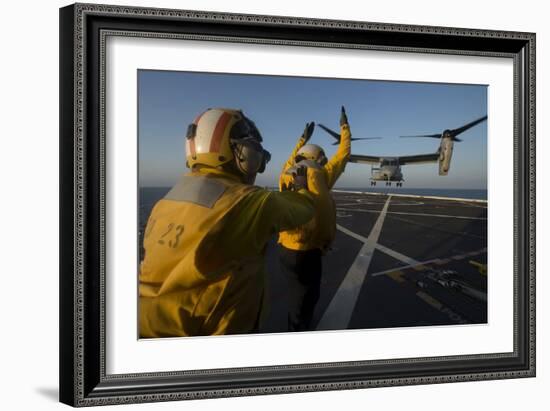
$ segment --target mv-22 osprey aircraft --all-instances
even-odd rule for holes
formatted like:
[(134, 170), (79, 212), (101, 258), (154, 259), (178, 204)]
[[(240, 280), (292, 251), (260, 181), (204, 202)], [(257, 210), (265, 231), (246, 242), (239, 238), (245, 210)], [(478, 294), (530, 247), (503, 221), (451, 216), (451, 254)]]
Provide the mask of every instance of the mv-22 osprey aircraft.
[[(386, 186), (391, 186), (391, 182), (396, 182), (397, 187), (402, 186), (404, 180), (401, 166), (411, 164), (415, 164), (439, 162), (439, 175), (444, 176), (449, 172), (453, 149), (454, 142), (462, 142), (457, 136), (462, 133), (487, 119), (487, 116), (483, 116), (461, 127), (454, 129), (448, 129), (440, 133), (421, 135), (399, 136), (403, 138), (414, 138), (423, 137), (440, 139), (440, 145), (438, 149), (435, 153), (401, 156), (382, 156), (359, 155), (351, 154), (349, 161), (353, 163), (366, 164), (376, 164), (379, 166), (371, 168), (371, 186), (375, 186), (378, 181), (384, 181)], [(320, 127), (340, 142), (340, 135), (334, 131), (319, 123)], [(359, 138), (356, 140), (363, 139), (376, 139), (374, 138)]]

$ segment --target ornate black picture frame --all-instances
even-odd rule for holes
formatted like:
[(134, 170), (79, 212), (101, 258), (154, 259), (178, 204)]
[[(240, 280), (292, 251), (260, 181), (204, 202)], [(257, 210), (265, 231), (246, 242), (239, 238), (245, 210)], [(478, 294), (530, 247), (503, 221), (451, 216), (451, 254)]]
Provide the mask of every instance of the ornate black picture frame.
[[(343, 389), (528, 377), (535, 377), (535, 34), (530, 33), (326, 20), (83, 4), (76, 4), (60, 9), (60, 235), (60, 401), (75, 406), (81, 406)], [(228, 42), (307, 46), (510, 58), (514, 62), (514, 182), (514, 237), (514, 352), (443, 357), (364, 361), (360, 358), (352, 362), (203, 370), (175, 370), (169, 372), (109, 375), (105, 371), (105, 232), (107, 228), (105, 212), (105, 82), (105, 40), (107, 36), (129, 36), (163, 38), (187, 38)]]

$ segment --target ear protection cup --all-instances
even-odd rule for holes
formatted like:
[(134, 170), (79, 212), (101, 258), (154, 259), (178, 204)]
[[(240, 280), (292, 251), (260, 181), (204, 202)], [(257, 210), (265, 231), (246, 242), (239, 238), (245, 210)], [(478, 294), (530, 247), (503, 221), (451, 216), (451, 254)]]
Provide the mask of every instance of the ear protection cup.
[(246, 175), (254, 175), (258, 173), (262, 173), (265, 169), (267, 163), (270, 159), (270, 153), (263, 149), (260, 143), (254, 139), (242, 139), (233, 144), (234, 148), (233, 147), (235, 162), (240, 172)]
[(262, 162), (259, 171), (258, 169), (258, 173), (263, 173), (265, 170), (267, 164), (270, 160), (271, 158), (271, 154), (267, 150), (263, 150)]

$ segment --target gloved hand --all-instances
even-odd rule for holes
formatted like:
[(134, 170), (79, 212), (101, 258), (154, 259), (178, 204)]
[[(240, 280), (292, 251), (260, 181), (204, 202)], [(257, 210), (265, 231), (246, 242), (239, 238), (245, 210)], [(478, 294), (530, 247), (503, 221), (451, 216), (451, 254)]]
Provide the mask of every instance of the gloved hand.
[(306, 189), (306, 191), (308, 187), (307, 180), (308, 182), (307, 175), (307, 167), (305, 166), (299, 166), (293, 174), (293, 179), (292, 188), (294, 191), (298, 191), (301, 189)]
[(344, 106), (342, 106), (341, 111), (340, 122), (340, 126), (342, 126), (348, 124), (348, 121)]
[(313, 122), (309, 123), (307, 123), (303, 133), (301, 137), (300, 138), (302, 139), (304, 144), (305, 144), (308, 142), (312, 135), (315, 127), (315, 123)]

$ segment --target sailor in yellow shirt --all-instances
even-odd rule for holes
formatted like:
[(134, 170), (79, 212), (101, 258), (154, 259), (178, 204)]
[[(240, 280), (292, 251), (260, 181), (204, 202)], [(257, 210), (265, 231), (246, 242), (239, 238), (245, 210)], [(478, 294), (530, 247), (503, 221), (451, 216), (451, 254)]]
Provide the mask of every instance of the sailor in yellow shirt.
[(314, 199), (315, 217), (307, 223), (297, 228), (283, 231), (279, 235), (280, 252), (279, 254), (281, 267), (289, 281), (289, 304), (288, 325), (289, 331), (302, 331), (310, 328), (314, 308), (319, 298), (322, 269), (322, 256), (330, 247), (335, 237), (336, 229), (336, 207), (330, 192), (337, 180), (343, 172), (349, 159), (351, 147), (351, 133), (344, 107), (342, 107), (340, 121), (341, 130), (339, 147), (334, 156), (328, 160), (322, 148), (316, 145), (307, 143), (313, 133), (314, 123), (309, 124), (284, 166), (280, 178), (279, 185), (282, 192), (292, 187), (292, 175), (288, 172), (297, 165), (306, 165), (318, 171), (320, 183), (309, 186)]
[(314, 213), (312, 196), (306, 191), (309, 175), (305, 168), (300, 168), (292, 179), (294, 190), (282, 193), (265, 190), (253, 185), (257, 173), (263, 172), (271, 155), (261, 146), (262, 138), (254, 123), (240, 111), (229, 109), (208, 109), (194, 120), (188, 129), (186, 141), (187, 166), (192, 169), (154, 206), (147, 223), (143, 242), (145, 253), (139, 272), (139, 325), (141, 338), (247, 333), (258, 331), (264, 312), (266, 297), (266, 274), (264, 257), (267, 241), (279, 231), (293, 229), (309, 221)]

